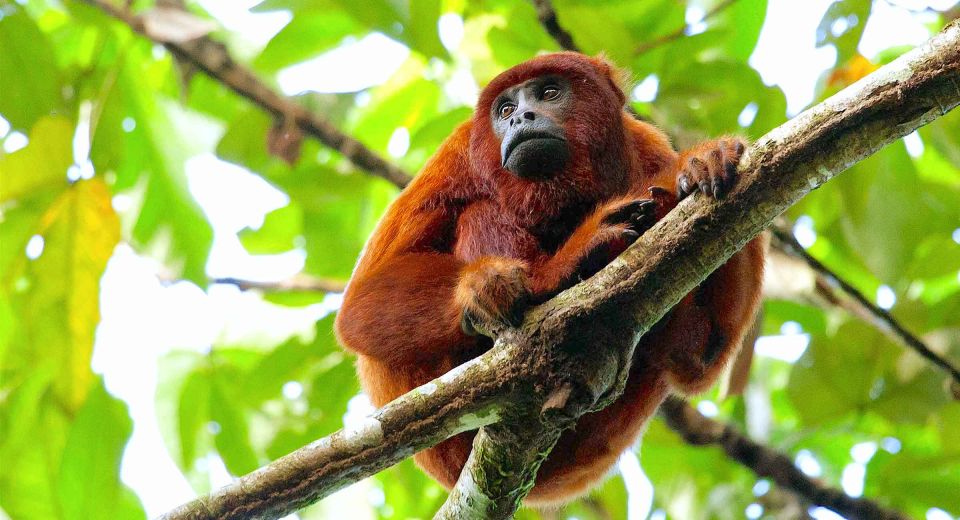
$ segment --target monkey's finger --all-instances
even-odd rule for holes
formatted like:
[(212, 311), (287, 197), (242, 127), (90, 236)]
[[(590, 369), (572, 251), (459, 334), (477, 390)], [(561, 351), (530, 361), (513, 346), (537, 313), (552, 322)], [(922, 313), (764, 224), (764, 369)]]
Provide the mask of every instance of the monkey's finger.
[(704, 178), (699, 181), (698, 186), (699, 190), (705, 195), (712, 196), (711, 182), (708, 178)]
[(617, 224), (629, 222), (634, 214), (643, 211), (646, 206), (655, 203), (648, 199), (641, 199), (628, 202), (620, 206), (604, 217), (603, 221), (607, 224)]
[(683, 199), (692, 192), (691, 183), (689, 177), (685, 174), (681, 174), (678, 180), (677, 187), (677, 195), (676, 195), (678, 199)]
[(650, 193), (653, 201), (658, 203), (662, 199), (674, 196), (668, 190), (660, 186), (653, 186), (648, 189)]
[(621, 233), (621, 237), (627, 245), (631, 244), (639, 238), (640, 234), (637, 230), (631, 229), (626, 229)]

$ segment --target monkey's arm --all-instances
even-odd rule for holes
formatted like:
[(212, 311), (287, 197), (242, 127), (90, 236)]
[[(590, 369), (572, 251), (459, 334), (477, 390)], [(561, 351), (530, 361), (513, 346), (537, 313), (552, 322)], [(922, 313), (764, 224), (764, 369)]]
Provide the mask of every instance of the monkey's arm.
[(476, 345), (476, 339), (467, 336), (462, 328), (465, 315), (481, 321), (511, 320), (514, 302), (528, 293), (525, 265), (520, 261), (497, 257), (483, 257), (467, 263), (454, 254), (458, 216), (470, 199), (470, 190), (464, 181), (471, 179), (467, 156), (470, 126), (464, 123), (449, 137), (415, 180), (400, 195), (385, 214), (367, 245), (348, 286), (336, 322), (336, 329), (342, 343), (355, 352), (386, 362), (431, 359)]
[(535, 265), (533, 269), (533, 292), (537, 300), (544, 300), (594, 274), (615, 258), (656, 222), (665, 212), (657, 194), (649, 192), (630, 194), (603, 203), (586, 218), (556, 252)]

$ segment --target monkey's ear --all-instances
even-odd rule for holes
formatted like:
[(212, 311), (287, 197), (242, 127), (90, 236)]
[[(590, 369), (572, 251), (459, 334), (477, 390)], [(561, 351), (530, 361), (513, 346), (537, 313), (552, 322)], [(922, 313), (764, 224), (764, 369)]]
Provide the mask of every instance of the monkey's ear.
[(611, 87), (617, 94), (620, 99), (621, 103), (626, 103), (626, 98), (625, 91), (631, 82), (631, 77), (629, 72), (616, 66), (608, 59), (604, 53), (600, 53), (590, 59), (598, 71), (607, 78)]

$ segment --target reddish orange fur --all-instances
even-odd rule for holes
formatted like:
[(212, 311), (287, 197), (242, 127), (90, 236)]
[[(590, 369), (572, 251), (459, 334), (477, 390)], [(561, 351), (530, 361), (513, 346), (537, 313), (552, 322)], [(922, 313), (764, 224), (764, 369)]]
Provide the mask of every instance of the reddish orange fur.
[[(359, 354), (358, 369), (363, 387), (377, 407), (488, 349), (491, 340), (462, 333), (460, 319), (465, 307), (494, 318), (508, 311), (526, 287), (540, 301), (578, 281), (577, 268), (586, 253), (605, 243), (612, 258), (629, 244), (619, 244), (617, 225), (604, 223), (604, 216), (626, 201), (650, 197), (649, 188), (657, 186), (676, 194), (678, 176), (694, 156), (710, 162), (729, 141), (710, 141), (679, 156), (661, 131), (626, 114), (617, 71), (602, 59), (571, 53), (544, 55), (502, 73), (482, 92), (474, 118), (456, 129), (407, 189), (393, 203), (372, 236), (350, 282), (335, 326), (342, 343)], [(741, 341), (758, 304), (764, 245), (757, 239), (722, 266), (641, 339), (624, 395), (608, 408), (581, 418), (576, 428), (565, 433), (540, 470), (527, 503), (544, 504), (562, 502), (586, 492), (605, 475), (621, 453), (637, 439), (645, 423), (672, 388), (681, 392), (700, 391), (712, 384)], [(561, 73), (571, 80), (577, 102), (565, 129), (573, 150), (571, 161), (562, 173), (548, 181), (529, 181), (501, 168), (499, 146), (489, 119), (489, 106), (502, 89), (546, 73)], [(469, 453), (473, 433), (463, 433), (415, 456), (419, 465), (447, 488), (454, 484)], [(658, 209), (658, 219), (672, 207), (672, 203)]]

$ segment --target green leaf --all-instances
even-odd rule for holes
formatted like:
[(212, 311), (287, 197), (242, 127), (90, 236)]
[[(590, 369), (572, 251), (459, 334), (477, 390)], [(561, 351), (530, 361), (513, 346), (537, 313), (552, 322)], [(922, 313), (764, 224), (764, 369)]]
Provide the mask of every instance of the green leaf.
[(791, 401), (807, 426), (816, 426), (841, 418), (851, 412), (870, 405), (880, 393), (883, 383), (880, 377), (893, 360), (897, 352), (881, 333), (868, 325), (858, 321), (851, 321), (843, 324), (834, 336), (830, 338), (814, 335), (807, 350), (795, 366), (791, 374), (788, 391)]
[(829, 7), (821, 20), (816, 32), (816, 43), (818, 48), (827, 45), (834, 45), (837, 50), (837, 64), (844, 64), (857, 53), (857, 49), (873, 5), (871, 0), (837, 0)]
[(342, 11), (335, 10), (308, 11), (293, 17), (290, 23), (274, 36), (252, 64), (263, 72), (274, 72), (288, 66), (316, 56), (340, 43), (347, 36), (360, 34), (362, 27), (353, 17)]
[(956, 493), (960, 486), (960, 455), (937, 456), (911, 453), (908, 449), (894, 455), (880, 450), (871, 460), (867, 467), (864, 491), (865, 496), (874, 496), (885, 497), (893, 507), (904, 510), (908, 514), (918, 518), (923, 517), (929, 507), (935, 506), (953, 513), (960, 511), (960, 494)]
[(439, 0), (409, 0), (409, 20), (406, 24), (405, 30), (402, 36), (411, 48), (429, 57), (450, 58), (439, 37), (439, 30), (438, 25), (443, 3)]
[(345, 175), (323, 170), (313, 172), (310, 176), (312, 182), (286, 186), (290, 195), (304, 207), (304, 233), (307, 256), (305, 270), (318, 276), (337, 279), (348, 279), (366, 239), (384, 207), (371, 204), (368, 194), (375, 189), (372, 179), (358, 175)]
[(153, 117), (143, 123), (146, 128), (153, 147), (153, 170), (146, 184), (146, 190), (138, 219), (133, 229), (133, 237), (142, 247), (160, 240), (169, 241), (161, 251), (168, 266), (178, 267), (184, 278), (192, 281), (202, 286), (206, 285), (205, 267), (213, 236), (212, 230), (204, 214), (188, 190), (185, 168), (186, 159), (207, 146), (188, 142), (175, 136), (197, 135), (197, 129), (187, 130), (194, 125), (200, 125), (201, 121), (193, 114), (185, 113), (170, 103), (165, 103), (156, 110)]
[(441, 93), (436, 83), (419, 78), (406, 82), (402, 78), (398, 80), (399, 85), (388, 84), (378, 89), (369, 105), (363, 109), (357, 122), (351, 129), (352, 134), (357, 136), (366, 144), (377, 150), (385, 151), (390, 138), (398, 127), (405, 127), (411, 130), (417, 128), (436, 114)]
[(296, 247), (296, 239), (303, 234), (303, 213), (298, 204), (292, 202), (286, 206), (272, 211), (265, 216), (263, 224), (256, 230), (246, 228), (239, 233), (239, 237), (244, 247), (253, 254), (274, 254), (292, 250)]
[(0, 154), (0, 202), (18, 199), (30, 196), (41, 190), (54, 187), (66, 188), (67, 184), (66, 174), (68, 166), (73, 162), (72, 153), (73, 124), (64, 117), (41, 117), (30, 130), (28, 146), (8, 155)]
[(4, 406), (0, 408), (5, 423), (8, 417), (19, 422), (15, 437), (0, 439), (0, 494), (0, 507), (11, 518), (62, 518), (55, 486), (55, 481), (60, 471), (60, 462), (70, 424), (62, 409), (50, 400), (47, 383), (54, 372), (38, 367), (37, 373), (32, 376), (11, 394)]
[(54, 53), (47, 37), (19, 5), (13, 2), (6, 2), (3, 7), (3, 14), (0, 18), (0, 77), (3, 83), (0, 99), (0, 113), (15, 129), (30, 129), (42, 117), (55, 113), (63, 104), (61, 83)]
[[(960, 170), (960, 113), (953, 111), (936, 120), (920, 129), (920, 134), (923, 138), (923, 142), (928, 145), (932, 145), (940, 154), (952, 164), (955, 170)], [(960, 180), (954, 174), (953, 179), (954, 185), (960, 184)]]
[(110, 519), (140, 519), (146, 516), (138, 503), (131, 504), (128, 496), (119, 478), (120, 463), (124, 448), (132, 431), (132, 422), (128, 415), (126, 405), (109, 395), (101, 384), (95, 384), (71, 428), (57, 482), (57, 491), (64, 518), (81, 520)]
[(155, 107), (149, 103), (144, 103), (142, 91), (151, 87), (134, 71), (134, 65), (126, 64), (110, 71), (104, 81), (103, 87), (94, 101), (95, 109), (91, 116), (91, 138), (90, 159), (97, 172), (114, 172), (116, 180), (112, 187), (115, 191), (133, 188), (143, 173), (153, 168), (151, 138), (143, 122), (153, 118)]
[(717, 17), (717, 29), (725, 34), (725, 49), (732, 58), (745, 62), (749, 59), (755, 48), (765, 19), (768, 6), (767, 0), (737, 0)]
[(453, 133), (455, 128), (469, 119), (473, 113), (473, 109), (468, 107), (459, 107), (439, 115), (424, 122), (416, 132), (411, 135), (410, 146), (411, 151), (420, 149), (431, 152), (435, 151), (444, 140)]
[(227, 469), (234, 475), (238, 476), (251, 472), (259, 466), (259, 460), (250, 442), (248, 422), (240, 406), (241, 402), (231, 387), (237, 382), (228, 374), (218, 370), (212, 383), (210, 398), (210, 409), (211, 417), (220, 427), (213, 438), (218, 452), (221, 456)]
[[(663, 111), (671, 124), (677, 127), (675, 133), (700, 132), (695, 141), (727, 133), (744, 132), (738, 122), (738, 115), (751, 103), (757, 106), (756, 116), (746, 130), (753, 136), (759, 136), (783, 122), (786, 117), (786, 100), (781, 90), (765, 85), (756, 71), (743, 63), (728, 61), (712, 61), (701, 63), (689, 61), (680, 67), (676, 64), (668, 65), (660, 73), (660, 88), (656, 105), (658, 109)], [(690, 82), (691, 77), (711, 78), (709, 82)]]
[(210, 421), (211, 387), (209, 373), (204, 370), (197, 370), (188, 375), (182, 385), (177, 410), (178, 437), (180, 446), (178, 463), (183, 469), (188, 470), (192, 467), (195, 460), (201, 455), (197, 448), (199, 438), (207, 434), (207, 425)]
[(942, 229), (945, 237), (952, 229), (933, 210), (927, 202), (913, 165), (902, 143), (898, 141), (854, 166), (834, 181), (840, 193), (844, 210), (840, 217), (844, 237), (850, 245), (852, 253), (860, 258), (870, 271), (886, 283), (894, 283), (903, 275), (924, 235), (938, 228)]

